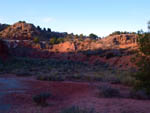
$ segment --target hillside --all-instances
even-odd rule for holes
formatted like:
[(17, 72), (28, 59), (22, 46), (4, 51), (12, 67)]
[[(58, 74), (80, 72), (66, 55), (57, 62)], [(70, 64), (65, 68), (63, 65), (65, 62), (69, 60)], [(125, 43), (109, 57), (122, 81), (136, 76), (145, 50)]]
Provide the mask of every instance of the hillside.
[[(74, 103), (79, 106), (89, 105), (90, 103), (98, 112), (108, 108), (109, 103), (110, 113), (126, 113), (138, 110), (141, 113), (142, 111), (147, 112), (149, 109), (150, 100), (146, 105), (144, 100), (136, 100), (139, 99), (150, 99), (150, 95), (145, 95), (145, 92), (134, 92), (131, 87), (136, 81), (132, 74), (137, 71), (137, 67), (131, 62), (131, 58), (135, 56), (135, 52), (138, 48), (137, 41), (138, 35), (134, 33), (130, 33), (112, 34), (104, 38), (99, 38), (95, 35), (84, 36), (80, 35), (81, 36), (65, 33), (54, 32), (49, 29), (46, 30), (24, 22), (20, 22), (3, 28), (1, 32), (0, 47), (0, 86), (0, 107), (0, 113), (3, 109), (3, 105), (6, 109), (6, 111), (12, 111), (12, 113), (16, 113), (16, 110), (23, 113), (29, 113), (30, 110), (23, 108), (32, 108), (33, 111), (40, 112), (37, 107), (41, 106), (41, 112), (48, 113), (50, 112), (57, 113), (70, 105), (74, 106)], [(36, 101), (35, 98), (39, 98), (44, 99), (47, 94), (51, 96), (46, 100), (44, 104), (42, 101)], [(118, 107), (116, 107), (114, 112), (114, 103), (117, 103)], [(129, 106), (135, 108), (128, 111)], [(10, 103), (4, 104), (6, 100)], [(143, 105), (142, 108), (136, 107)], [(95, 39), (91, 36), (97, 37)], [(137, 103), (136, 105), (131, 103)], [(66, 113), (70, 113), (70, 110)], [(127, 106), (122, 106), (123, 104)], [(103, 107), (98, 107), (99, 105)]]
[(43, 29), (38, 26), (36, 27), (35, 25), (28, 23), (27, 23), (24, 21), (20, 21), (14, 24), (9, 26), (4, 24), (1, 24), (0, 27), (0, 37), (5, 39), (9, 39), (24, 40), (32, 40), (36, 37), (37, 37), (42, 40), (46, 40), (52, 37), (62, 37), (66, 36), (66, 33), (62, 33), (50, 31), (52, 30), (48, 28), (47, 31), (45, 28)]
[[(125, 33), (116, 34), (112, 34), (104, 38), (92, 38), (93, 34), (88, 36), (79, 35), (81, 36), (66, 33), (54, 32), (50, 30), (52, 29), (41, 29), (38, 25), (37, 27), (32, 24), (27, 23), (23, 21), (19, 21), (21, 22), (18, 22), (13, 25), (7, 26), (9, 25), (3, 25), (3, 29), (0, 33), (0, 37), (6, 42), (7, 46), (11, 49), (10, 53), (12, 56), (38, 58), (51, 58), (65, 60), (78, 61), (83, 62), (87, 62), (91, 64), (100, 64), (119, 67), (124, 68), (129, 68), (133, 66), (131, 62), (130, 61), (131, 58), (134, 54), (134, 52), (137, 48), (137, 41), (138, 35), (134, 33), (125, 32)], [(39, 41), (34, 41), (35, 37), (39, 39)]]
[(40, 33), (33, 24), (28, 24), (24, 22), (19, 22), (15, 23), (15, 24), (8, 27), (0, 32), (0, 36), (3, 38), (12, 39), (32, 39), (34, 35), (35, 36), (40, 35)]
[(136, 40), (138, 37), (135, 35), (129, 34), (125, 34), (127, 35), (119, 35), (109, 36), (105, 38), (95, 41), (88, 38), (81, 41), (77, 39), (72, 41), (66, 41), (58, 44), (54, 44), (54, 45), (49, 44), (49, 41), (41, 41), (38, 43), (33, 42), (35, 41), (29, 40), (22, 40), (18, 41), (14, 40), (5, 40), (9, 48), (11, 48), (11, 54), (14, 56), (23, 57), (38, 58), (42, 58), (51, 59), (51, 58), (63, 60), (69, 60), (79, 62), (87, 62), (90, 64), (99, 64), (113, 66), (121, 68), (129, 68), (133, 66), (131, 62), (130, 61), (131, 57), (134, 55), (134, 51), (137, 49), (137, 45)]
[(1, 24), (0, 22), (0, 32), (7, 28), (8, 27), (10, 26), (7, 24)]

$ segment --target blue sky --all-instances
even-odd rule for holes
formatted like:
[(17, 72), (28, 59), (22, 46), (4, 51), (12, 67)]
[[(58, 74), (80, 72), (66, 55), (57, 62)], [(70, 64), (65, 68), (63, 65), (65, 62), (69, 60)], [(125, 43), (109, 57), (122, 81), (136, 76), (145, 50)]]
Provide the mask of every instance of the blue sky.
[(100, 36), (105, 36), (111, 33), (111, 32), (120, 30), (121, 31), (136, 31), (141, 29), (146, 30), (147, 30), (147, 23), (150, 19), (150, 0), (1, 0), (0, 3), (0, 23), (7, 23), (12, 24), (20, 20), (24, 20), (30, 23), (34, 23), (35, 25), (39, 25), (42, 27), (50, 28), (54, 31), (67, 32), (76, 34), (80, 34), (82, 33), (86, 35), (90, 33), (94, 33)]

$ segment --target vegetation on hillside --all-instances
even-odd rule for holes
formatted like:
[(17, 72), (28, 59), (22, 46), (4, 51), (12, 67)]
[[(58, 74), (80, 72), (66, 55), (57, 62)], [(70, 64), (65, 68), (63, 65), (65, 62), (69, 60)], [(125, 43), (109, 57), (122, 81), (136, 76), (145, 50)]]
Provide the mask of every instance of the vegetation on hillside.
[(4, 30), (6, 28), (10, 26), (7, 24), (0, 24), (0, 31)]
[(116, 31), (112, 33), (111, 32), (110, 36), (116, 35), (127, 34), (138, 34), (135, 32), (131, 32), (123, 31), (125, 32), (120, 31)]
[[(150, 94), (150, 32), (146, 33), (139, 34), (139, 38), (138, 42), (139, 48), (138, 53), (137, 51), (136, 61), (135, 61), (139, 71), (134, 75), (137, 81), (135, 85), (135, 89), (138, 90), (142, 90), (146, 92), (148, 94)], [(150, 30), (150, 22), (148, 25), (148, 29)]]
[(52, 45), (62, 43), (64, 42), (64, 38), (57, 38), (53, 37), (55, 38), (50, 38), (49, 43), (50, 44)]

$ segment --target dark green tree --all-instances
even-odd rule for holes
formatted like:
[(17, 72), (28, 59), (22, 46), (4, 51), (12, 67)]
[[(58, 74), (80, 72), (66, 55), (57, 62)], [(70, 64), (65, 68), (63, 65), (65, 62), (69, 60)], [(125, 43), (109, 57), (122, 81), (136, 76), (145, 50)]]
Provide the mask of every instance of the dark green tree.
[(51, 32), (51, 29), (49, 28), (46, 30), (49, 32)]
[(33, 40), (34, 43), (39, 43), (40, 41), (41, 40), (37, 37), (36, 36)]
[(120, 35), (122, 33), (120, 31), (116, 31), (111, 34), (109, 35), (111, 36), (116, 35)]
[(138, 71), (134, 76), (136, 80), (135, 87), (136, 90), (143, 90), (148, 94), (150, 94), (150, 34), (149, 32), (147, 33), (140, 33), (139, 36), (138, 42), (139, 50), (137, 52), (136, 59), (135, 57), (135, 62), (138, 68)]
[(46, 32), (46, 28), (43, 28), (43, 31)]
[(57, 43), (63, 43), (64, 42), (64, 38), (57, 38)]
[(89, 35), (89, 38), (93, 39), (97, 39), (98, 37), (98, 36), (92, 33)]
[(50, 38), (49, 42), (51, 45), (58, 44), (57, 38), (53, 37), (55, 38)]
[(40, 32), (41, 30), (40, 26), (37, 26), (37, 28)]
[(148, 29), (150, 33), (150, 20), (148, 23)]

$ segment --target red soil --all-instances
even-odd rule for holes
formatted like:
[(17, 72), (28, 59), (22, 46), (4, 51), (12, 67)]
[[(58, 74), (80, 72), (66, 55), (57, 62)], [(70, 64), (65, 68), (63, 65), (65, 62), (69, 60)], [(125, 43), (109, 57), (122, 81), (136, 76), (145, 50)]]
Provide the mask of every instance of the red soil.
[[(104, 83), (89, 83), (69, 82), (51, 82), (41, 81), (35, 80), (31, 78), (16, 78), (16, 80), (20, 81), (22, 85), (29, 87), (26, 89), (21, 89), (25, 92), (13, 92), (9, 94), (5, 95), (5, 99), (4, 103), (8, 103), (12, 105), (11, 111), (8, 113), (59, 113), (62, 109), (75, 105), (79, 106), (82, 108), (94, 108), (100, 113), (149, 113), (150, 111), (149, 106), (150, 108), (150, 101), (137, 100), (122, 98), (107, 98), (99, 97), (98, 94), (97, 85), (101, 85)], [(42, 92), (51, 92), (53, 96), (48, 100), (49, 106), (47, 107), (43, 107), (43, 108), (38, 106), (32, 101), (32, 97), (33, 95), (41, 93)], [(127, 88), (123, 86), (118, 85), (114, 86), (112, 86), (121, 90), (122, 93), (128, 92), (128, 88)]]

